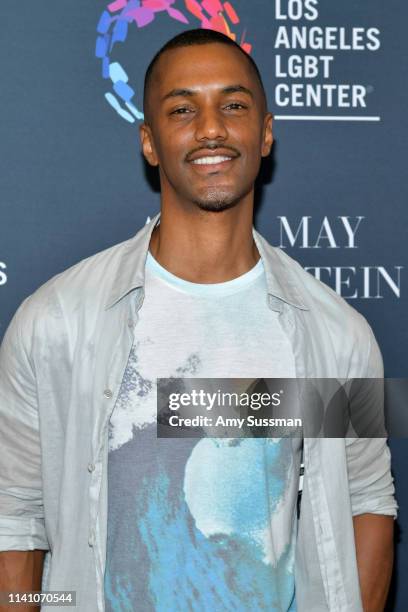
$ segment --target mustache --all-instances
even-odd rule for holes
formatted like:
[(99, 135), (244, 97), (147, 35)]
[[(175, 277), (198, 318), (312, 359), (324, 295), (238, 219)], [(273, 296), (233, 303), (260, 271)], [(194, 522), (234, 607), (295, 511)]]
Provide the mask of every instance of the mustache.
[(218, 149), (222, 149), (224, 151), (230, 151), (235, 155), (233, 156), (237, 157), (241, 154), (240, 153), (235, 147), (228, 146), (221, 144), (214, 144), (216, 145), (207, 144), (207, 145), (199, 147), (196, 148), (190, 151), (186, 157), (186, 160), (189, 161), (192, 155), (193, 155), (198, 152), (203, 151), (210, 151), (208, 150), (214, 151)]

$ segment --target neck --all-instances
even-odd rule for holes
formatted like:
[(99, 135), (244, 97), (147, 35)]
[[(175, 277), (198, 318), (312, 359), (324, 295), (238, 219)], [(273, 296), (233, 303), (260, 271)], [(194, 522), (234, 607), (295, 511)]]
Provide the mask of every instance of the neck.
[(252, 233), (253, 217), (253, 207), (239, 205), (221, 212), (207, 212), (197, 208), (188, 212), (176, 208), (171, 210), (162, 204), (160, 223), (153, 232), (149, 248), (151, 253), (162, 266), (175, 275), (191, 282), (202, 283), (218, 283), (228, 281), (245, 273), (255, 266), (260, 257), (254, 242)]

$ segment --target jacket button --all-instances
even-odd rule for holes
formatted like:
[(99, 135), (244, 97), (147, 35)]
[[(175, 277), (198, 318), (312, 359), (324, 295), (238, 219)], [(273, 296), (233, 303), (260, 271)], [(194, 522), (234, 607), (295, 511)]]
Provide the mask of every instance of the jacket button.
[(108, 399), (112, 398), (113, 394), (111, 390), (109, 389), (105, 389), (103, 395), (104, 393), (104, 396)]
[(90, 473), (92, 473), (95, 469), (95, 465), (93, 463), (89, 463), (88, 466), (88, 468), (87, 468)]
[(91, 548), (95, 543), (95, 534), (93, 530), (92, 529), (89, 535), (88, 543)]

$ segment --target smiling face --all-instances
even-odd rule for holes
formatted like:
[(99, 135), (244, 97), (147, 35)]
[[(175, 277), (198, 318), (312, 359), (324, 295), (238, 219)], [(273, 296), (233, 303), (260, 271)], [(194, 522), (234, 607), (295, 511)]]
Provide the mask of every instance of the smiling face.
[(239, 50), (229, 45), (217, 43), (168, 49), (159, 59), (153, 73), (147, 100), (146, 122), (139, 127), (143, 153), (150, 164), (159, 168), (163, 204), (169, 201), (186, 206), (196, 206), (207, 211), (221, 211), (253, 198), (254, 181), (259, 171), (261, 157), (269, 154), (273, 140), (272, 135), (272, 115), (266, 112), (261, 86), (250, 64)]

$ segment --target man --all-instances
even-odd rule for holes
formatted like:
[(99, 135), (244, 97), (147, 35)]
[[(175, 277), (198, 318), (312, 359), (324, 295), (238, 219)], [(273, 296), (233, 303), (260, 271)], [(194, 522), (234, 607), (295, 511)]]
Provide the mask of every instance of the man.
[(0, 576), (0, 590), (40, 589), (43, 555), (49, 549), (43, 590), (76, 590), (79, 611), (110, 610), (220, 610), (380, 611), (384, 607), (391, 574), (393, 521), (396, 513), (389, 452), (384, 439), (303, 439), (305, 474), (299, 523), (295, 511), (303, 440), (287, 438), (238, 440), (157, 439), (155, 418), (157, 378), (383, 377), (381, 356), (368, 323), (332, 291), (311, 276), (279, 249), (272, 248), (253, 228), (254, 183), (263, 157), (269, 156), (272, 144), (272, 115), (268, 112), (261, 78), (253, 60), (230, 39), (212, 31), (192, 30), (175, 37), (158, 52), (146, 72), (144, 97), (145, 121), (140, 127), (141, 147), (149, 165), (158, 166), (161, 185), (161, 212), (132, 239), (88, 259), (48, 282), (22, 304), (11, 324), (2, 344), (0, 390), (1, 437), (0, 504)]

